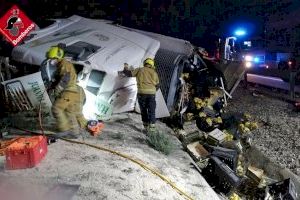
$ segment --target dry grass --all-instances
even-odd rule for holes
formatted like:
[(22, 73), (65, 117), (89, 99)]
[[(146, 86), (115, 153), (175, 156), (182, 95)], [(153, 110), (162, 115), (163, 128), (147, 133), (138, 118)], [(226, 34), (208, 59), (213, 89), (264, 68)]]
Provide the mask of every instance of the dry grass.
[(149, 132), (148, 135), (147, 141), (149, 145), (158, 151), (162, 152), (163, 154), (168, 155), (170, 154), (174, 146), (173, 144), (168, 137), (164, 134), (160, 132)]

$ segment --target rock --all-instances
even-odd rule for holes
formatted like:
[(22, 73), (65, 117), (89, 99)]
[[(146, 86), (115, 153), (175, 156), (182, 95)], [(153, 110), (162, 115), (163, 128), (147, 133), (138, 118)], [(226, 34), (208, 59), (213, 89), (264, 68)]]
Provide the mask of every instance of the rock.
[(300, 168), (296, 168), (295, 171), (295, 172), (299, 177), (300, 175)]

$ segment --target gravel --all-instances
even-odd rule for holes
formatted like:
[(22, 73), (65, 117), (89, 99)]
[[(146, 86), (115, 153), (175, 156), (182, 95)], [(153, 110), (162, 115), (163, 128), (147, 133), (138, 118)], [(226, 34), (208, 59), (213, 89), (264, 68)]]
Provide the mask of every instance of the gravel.
[(253, 142), (254, 145), (273, 161), (281, 166), (289, 169), (300, 177), (300, 113), (293, 111), (293, 106), (290, 104), (281, 100), (276, 99), (269, 96), (261, 95), (257, 95), (253, 96), (253, 90), (249, 89), (245, 89), (242, 87), (238, 87), (228, 105), (227, 110), (236, 113), (242, 113), (246, 112), (252, 115), (255, 121), (259, 122), (259, 128), (253, 132), (254, 137)]

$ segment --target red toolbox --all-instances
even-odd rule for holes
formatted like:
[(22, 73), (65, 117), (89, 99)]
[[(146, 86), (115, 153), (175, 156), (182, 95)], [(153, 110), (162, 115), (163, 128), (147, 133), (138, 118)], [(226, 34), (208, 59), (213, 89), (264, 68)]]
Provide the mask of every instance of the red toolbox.
[(6, 148), (5, 152), (6, 160), (6, 169), (20, 169), (31, 168), (35, 166), (43, 159), (47, 152), (47, 138), (43, 136), (34, 136), (32, 137), (27, 137), (21, 138), (14, 142)]

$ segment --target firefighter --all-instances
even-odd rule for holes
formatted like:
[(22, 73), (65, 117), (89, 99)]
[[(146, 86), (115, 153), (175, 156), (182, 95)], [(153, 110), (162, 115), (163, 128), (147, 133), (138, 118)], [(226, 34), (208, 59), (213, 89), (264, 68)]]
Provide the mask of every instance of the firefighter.
[(82, 113), (82, 109), (85, 99), (85, 94), (82, 88), (76, 84), (77, 82), (77, 75), (73, 64), (68, 61), (64, 58), (64, 51), (61, 47), (53, 46), (48, 51), (46, 57), (56, 64), (55, 80), (52, 85), (54, 89), (56, 98), (53, 104), (52, 109), (53, 114), (56, 119), (57, 127), (58, 131), (62, 132), (71, 130), (72, 131), (78, 130), (78, 126), (84, 129), (87, 125), (87, 121), (84, 117)]
[(145, 129), (150, 132), (156, 132), (155, 122), (156, 122), (155, 112), (156, 104), (155, 96), (156, 92), (159, 87), (159, 80), (158, 75), (155, 68), (154, 61), (152, 58), (146, 58), (143, 63), (143, 67), (132, 70), (125, 66), (123, 71), (122, 72), (125, 76), (130, 77), (136, 77), (137, 83), (138, 92), (137, 97), (141, 112), (142, 120)]
[(53, 104), (52, 109), (53, 116), (55, 117), (58, 131), (62, 132), (69, 131), (79, 133), (79, 129), (78, 126), (83, 129), (87, 128), (87, 129), (92, 135), (96, 135), (100, 133), (100, 126), (102, 129), (103, 124), (100, 122), (95, 123), (95, 120), (91, 120), (92, 123), (88, 123), (88, 122), (84, 117), (82, 113), (82, 109), (85, 101), (85, 95), (84, 91), (81, 87), (77, 85), (77, 75), (74, 67), (72, 63), (68, 61), (64, 58), (64, 51), (62, 47), (58, 46), (53, 46), (47, 51), (46, 57), (56, 64), (57, 69), (56, 70), (54, 78), (55, 80), (52, 85), (54, 89), (56, 98)]

